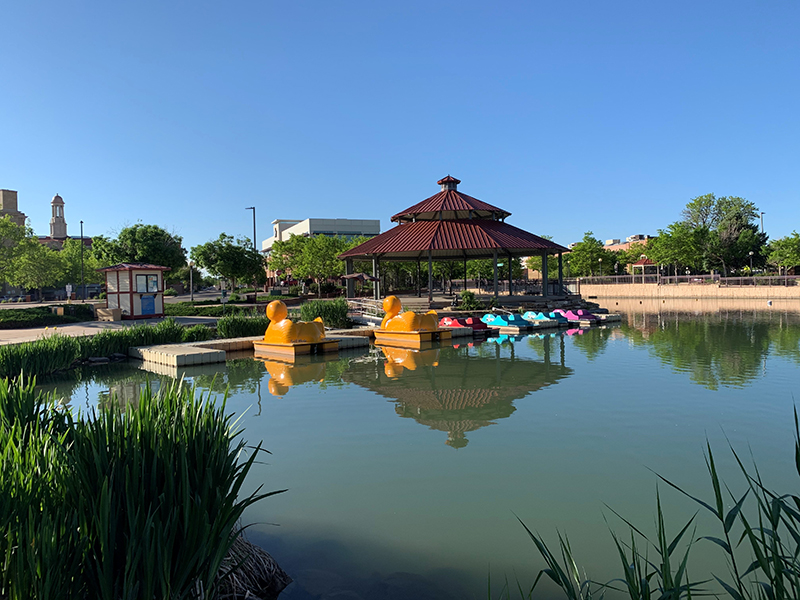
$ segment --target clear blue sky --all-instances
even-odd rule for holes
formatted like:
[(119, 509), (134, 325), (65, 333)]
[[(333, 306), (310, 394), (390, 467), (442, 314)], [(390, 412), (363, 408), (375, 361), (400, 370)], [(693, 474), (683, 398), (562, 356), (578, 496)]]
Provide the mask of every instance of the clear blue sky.
[(370, 2), (4, 2), (0, 12), (0, 188), (19, 190), (19, 203), (38, 234), (48, 234), (51, 196), (63, 195), (70, 235), (78, 235), (81, 218), (87, 235), (110, 235), (135, 222), (154, 223), (182, 235), (187, 248), (225, 233), (252, 236), (251, 205), (257, 206), (259, 240), (268, 236), (273, 218), (339, 217), (381, 219), (385, 231), (391, 215), (439, 191), (435, 181), (449, 173), (463, 180), (459, 190), (513, 212), (508, 222), (567, 245), (590, 229), (601, 239), (651, 233), (677, 219), (687, 200), (706, 193), (743, 196), (765, 211), (765, 228), (773, 239), (800, 227), (800, 2), (705, 1), (475, 2)]

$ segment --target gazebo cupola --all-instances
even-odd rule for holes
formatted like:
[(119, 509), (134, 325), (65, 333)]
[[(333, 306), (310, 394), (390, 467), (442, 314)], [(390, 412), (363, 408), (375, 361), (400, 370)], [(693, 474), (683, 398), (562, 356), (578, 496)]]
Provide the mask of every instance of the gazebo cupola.
[(496, 221), (502, 221), (512, 213), (500, 208), (489, 204), (458, 191), (457, 187), (461, 181), (449, 175), (437, 182), (441, 187), (441, 191), (437, 194), (391, 217), (392, 221), (402, 224), (410, 222), (427, 221), (439, 221), (465, 219), (478, 219)]
[(446, 177), (436, 182), (441, 186), (441, 191), (443, 192), (451, 190), (456, 191), (457, 189), (457, 185), (461, 183), (461, 181), (453, 177), (448, 174)]

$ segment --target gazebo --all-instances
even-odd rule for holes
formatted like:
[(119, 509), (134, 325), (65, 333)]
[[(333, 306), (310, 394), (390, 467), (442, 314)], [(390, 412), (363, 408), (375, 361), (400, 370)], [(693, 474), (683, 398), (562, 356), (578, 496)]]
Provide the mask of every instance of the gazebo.
[(630, 265), (634, 283), (636, 280), (637, 269), (641, 269), (642, 281), (644, 283), (646, 274), (658, 274), (658, 265), (644, 255), (641, 256), (640, 260)]
[[(558, 254), (558, 296), (563, 292), (562, 254), (569, 249), (504, 222), (512, 213), (457, 191), (457, 186), (461, 181), (449, 175), (437, 182), (441, 187), (441, 192), (394, 215), (391, 219), (397, 226), (340, 255), (339, 258), (346, 261), (346, 274), (353, 273), (353, 260), (372, 260), (374, 277), (379, 277), (380, 261), (416, 261), (419, 274), (421, 260), (428, 260), (428, 300), (432, 300), (432, 264), (434, 260), (445, 260), (494, 259), (494, 296), (498, 296), (498, 258), (508, 258), (509, 294), (513, 294), (511, 258), (539, 255), (543, 258), (542, 297), (550, 296), (547, 267), (547, 255)], [(348, 279), (346, 296), (353, 297), (353, 283)], [(380, 299), (380, 288), (375, 285), (375, 298)]]

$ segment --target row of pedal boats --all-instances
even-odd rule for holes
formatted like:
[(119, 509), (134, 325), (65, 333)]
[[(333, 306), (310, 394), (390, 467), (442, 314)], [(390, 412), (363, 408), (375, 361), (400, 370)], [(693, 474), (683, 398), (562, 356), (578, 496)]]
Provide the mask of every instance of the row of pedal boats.
[(589, 325), (620, 320), (620, 316), (613, 314), (596, 314), (583, 309), (571, 310), (557, 309), (549, 313), (530, 311), (520, 314), (488, 313), (479, 319), (472, 317), (462, 318), (446, 317), (440, 318), (439, 327), (470, 327), (475, 331), (501, 327), (516, 327), (522, 329), (546, 325), (567, 327), (577, 325)]

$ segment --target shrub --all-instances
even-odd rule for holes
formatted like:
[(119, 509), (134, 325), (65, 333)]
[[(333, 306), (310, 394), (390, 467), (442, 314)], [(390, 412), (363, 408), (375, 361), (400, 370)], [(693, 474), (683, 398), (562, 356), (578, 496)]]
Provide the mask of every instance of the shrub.
[(177, 291), (173, 288), (167, 288), (163, 293), (164, 296), (170, 296), (170, 297), (178, 295)]
[(243, 460), (248, 447), (233, 427), (232, 417), (225, 413), (225, 400), (220, 404), (178, 383), (155, 392), (145, 387), (134, 411), (113, 401), (100, 406), (97, 413), (77, 417), (57, 408), (55, 396), (34, 392), (34, 384), (0, 380), (0, 556), (0, 597), (12, 599), (27, 598), (182, 598), (215, 597), (224, 559), (240, 532), (237, 523), (246, 507), (277, 492), (237, 496), (261, 448), (260, 444)]
[(461, 302), (458, 309), (465, 310), (481, 310), (484, 308), (484, 304), (477, 299), (474, 293), (475, 292), (465, 291), (461, 293)]
[(300, 296), (302, 293), (302, 287), (299, 285), (291, 285), (288, 289), (288, 294), (294, 296)]
[(92, 308), (90, 304), (67, 304), (62, 306), (65, 315), (58, 315), (52, 312), (49, 307), (44, 306), (22, 309), (5, 309), (0, 312), (0, 329), (17, 329), (48, 326), (85, 321), (94, 319)]
[(348, 308), (347, 300), (343, 298), (333, 299), (335, 300), (326, 301), (318, 300), (305, 303), (300, 307), (300, 314), (303, 321), (310, 321), (320, 316), (327, 327), (336, 328), (347, 328), (351, 327), (351, 322), (347, 316)]
[(199, 316), (220, 317), (226, 315), (232, 315), (250, 311), (251, 309), (247, 307), (228, 306), (224, 308), (222, 304), (209, 305), (199, 305), (201, 303), (179, 302), (172, 304), (165, 304), (164, 308), (166, 316)]
[(242, 337), (263, 336), (270, 322), (266, 316), (254, 316), (232, 315), (221, 318), (217, 323), (217, 336), (223, 338), (235, 338)]

